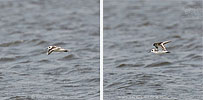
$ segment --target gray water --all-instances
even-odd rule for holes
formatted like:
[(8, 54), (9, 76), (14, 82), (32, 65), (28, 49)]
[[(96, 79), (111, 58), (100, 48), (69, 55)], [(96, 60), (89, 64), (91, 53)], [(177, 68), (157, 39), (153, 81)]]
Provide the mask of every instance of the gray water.
[[(0, 0), (0, 73), (0, 100), (72, 100), (99, 100), (99, 0)], [(71, 50), (67, 53), (55, 53), (55, 52), (48, 56), (46, 52), (47, 47), (51, 45), (56, 45)]]
[[(203, 49), (203, 31), (202, 24), (203, 12), (202, 8), (203, 4), (201, 0), (104, 0), (104, 100), (203, 100)], [(160, 55), (153, 54), (148, 52), (153, 48), (152, 44), (155, 42), (160, 42), (167, 40), (173, 41), (166, 45), (167, 49), (172, 53)]]

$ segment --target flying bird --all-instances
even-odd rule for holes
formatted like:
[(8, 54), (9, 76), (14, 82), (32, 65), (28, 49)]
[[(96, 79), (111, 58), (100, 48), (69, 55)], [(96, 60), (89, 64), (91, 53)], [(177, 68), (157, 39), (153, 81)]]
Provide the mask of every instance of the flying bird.
[[(166, 47), (164, 45), (172, 41), (165, 41), (163, 42), (158, 42), (153, 44), (154, 47), (155, 45), (155, 48), (151, 50), (151, 52), (157, 54), (169, 53), (171, 52), (167, 51)], [(160, 51), (160, 49), (161, 49), (161, 50)]]
[(47, 50), (47, 55), (51, 54), (53, 52), (69, 52), (69, 50), (61, 48), (62, 47), (53, 46), (49, 46)]

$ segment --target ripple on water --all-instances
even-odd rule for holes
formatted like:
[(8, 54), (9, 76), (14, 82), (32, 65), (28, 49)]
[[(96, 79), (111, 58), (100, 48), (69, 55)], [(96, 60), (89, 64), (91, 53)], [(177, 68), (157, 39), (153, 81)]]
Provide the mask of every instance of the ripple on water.
[(46, 45), (50, 42), (44, 40), (38, 39), (33, 39), (31, 40), (30, 40), (26, 43), (29, 43), (33, 45), (34, 46), (42, 45)]
[(30, 63), (32, 61), (29, 60), (24, 61), (18, 62), (21, 63)]
[(173, 35), (172, 38), (182, 39), (180, 38), (183, 38), (179, 35)]
[(4, 57), (0, 58), (0, 62), (11, 62), (25, 58), (25, 56), (16, 56), (14, 57)]
[(52, 44), (58, 46), (62, 45), (66, 45), (68, 43), (63, 42), (59, 42), (54, 44)]
[(18, 41), (14, 41), (6, 43), (2, 43), (1, 42), (0, 47), (7, 47), (12, 46), (16, 46), (26, 41), (22, 40), (16, 40)]
[(49, 63), (52, 62), (46, 59), (43, 59), (37, 62), (42, 63)]
[(145, 67), (157, 67), (161, 66), (170, 65), (173, 63), (169, 62), (156, 62), (158, 63), (154, 63), (146, 65)]
[(60, 59), (57, 60), (67, 61), (65, 60), (71, 60), (80, 59), (78, 57), (73, 54), (69, 54), (71, 55), (68, 55)]
[(35, 45), (40, 45), (47, 44), (49, 42), (42, 40), (41, 41), (37, 41), (39, 42)]
[(120, 64), (116, 67), (118, 68), (125, 67), (140, 67), (145, 65), (143, 64)]
[(6, 100), (35, 100), (30, 97), (26, 96), (14, 96), (7, 99), (3, 99)]
[(2, 58), (0, 58), (0, 62), (11, 62), (15, 60), (15, 58), (11, 57), (13, 58), (4, 57)]
[(49, 75), (62, 75), (60, 74), (68, 72), (69, 68), (65, 67), (58, 67), (60, 68), (56, 68), (50, 69), (44, 72), (44, 74)]
[(184, 57), (195, 61), (202, 61), (203, 59), (203, 57), (201, 55), (195, 54), (189, 54)]

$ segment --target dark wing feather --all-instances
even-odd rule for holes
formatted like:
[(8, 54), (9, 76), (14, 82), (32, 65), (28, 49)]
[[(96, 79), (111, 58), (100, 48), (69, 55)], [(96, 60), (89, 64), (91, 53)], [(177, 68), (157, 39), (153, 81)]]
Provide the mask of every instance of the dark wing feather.
[(166, 51), (166, 49), (164, 45), (165, 44), (169, 43), (170, 42), (172, 41), (165, 41), (163, 42), (158, 42), (153, 44), (154, 47), (155, 45), (156, 49), (160, 48), (165, 51)]
[(47, 53), (48, 55), (52, 53), (54, 50), (49, 50)]
[(160, 43), (155, 43), (152, 45), (156, 47), (156, 49), (158, 49), (158, 45), (159, 47), (162, 42), (158, 42)]
[(52, 53), (56, 47), (57, 46), (52, 46), (52, 48), (48, 49), (47, 53), (48, 55)]

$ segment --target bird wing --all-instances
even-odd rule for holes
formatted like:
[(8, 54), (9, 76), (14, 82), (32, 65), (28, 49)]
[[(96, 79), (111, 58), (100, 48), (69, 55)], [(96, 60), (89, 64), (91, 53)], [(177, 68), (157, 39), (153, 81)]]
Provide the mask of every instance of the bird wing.
[(167, 51), (164, 45), (162, 44), (160, 45), (163, 51)]
[(56, 48), (56, 46), (52, 46), (52, 48), (48, 49), (47, 54), (48, 55), (52, 53)]
[(158, 42), (153, 44), (154, 47), (155, 45), (156, 49), (160, 48), (164, 51), (166, 51), (166, 49), (164, 45), (172, 41), (165, 41), (163, 42)]
[(51, 54), (54, 50), (48, 50), (47, 55)]
[(161, 45), (162, 50), (167, 51), (164, 45), (172, 41), (163, 41), (165, 42), (161, 42), (160, 47)]
[(163, 45), (168, 43), (172, 41), (165, 41), (161, 43), (163, 44)]
[(155, 43), (152, 45), (156, 47), (156, 49), (158, 49), (162, 42), (157, 42), (159, 43)]

